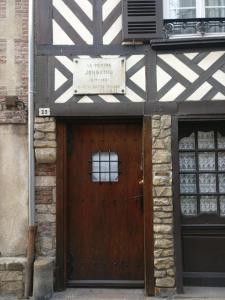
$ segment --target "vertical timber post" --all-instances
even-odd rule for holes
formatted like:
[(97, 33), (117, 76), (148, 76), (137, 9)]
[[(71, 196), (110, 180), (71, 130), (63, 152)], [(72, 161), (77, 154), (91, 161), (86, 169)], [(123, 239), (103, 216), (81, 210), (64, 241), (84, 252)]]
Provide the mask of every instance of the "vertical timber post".
[(144, 201), (144, 247), (145, 251), (144, 255), (145, 263), (145, 290), (147, 296), (154, 296), (154, 256), (153, 223), (153, 214), (152, 179), (152, 123), (151, 116), (144, 116), (143, 123), (143, 165), (144, 183), (143, 187)]
[(175, 237), (174, 241), (175, 251), (175, 255), (176, 277), (176, 283), (177, 293), (180, 294), (184, 293), (183, 284), (183, 279), (182, 256), (182, 252), (181, 235), (180, 212), (179, 189), (179, 155), (178, 151), (179, 147), (178, 136), (178, 118), (173, 116), (172, 121), (172, 159), (173, 181), (173, 186), (174, 208), (174, 227)]

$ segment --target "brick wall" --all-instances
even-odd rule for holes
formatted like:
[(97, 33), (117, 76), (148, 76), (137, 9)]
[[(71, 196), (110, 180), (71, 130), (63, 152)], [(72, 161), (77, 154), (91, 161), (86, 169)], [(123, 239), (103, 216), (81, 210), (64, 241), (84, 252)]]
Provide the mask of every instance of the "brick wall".
[(20, 100), (27, 104), (27, 98), (28, 78), (27, 74), (28, 70), (28, 0), (13, 0), (15, 1), (0, 0), (0, 101), (4, 101), (6, 95), (18, 95)]
[(5, 18), (6, 16), (6, 0), (0, 0), (0, 18)]
[(56, 249), (56, 164), (55, 166), (56, 158), (56, 143), (55, 122), (54, 118), (35, 118), (35, 131), (34, 140), (36, 163), (36, 222), (38, 226), (38, 230), (36, 244), (37, 256), (49, 256), (54, 257)]
[(22, 258), (0, 258), (0, 295), (1, 299), (8, 299), (8, 296), (13, 296), (13, 299), (15, 299), (15, 295), (19, 299), (23, 297), (24, 293), (24, 283), (25, 273), (26, 259)]

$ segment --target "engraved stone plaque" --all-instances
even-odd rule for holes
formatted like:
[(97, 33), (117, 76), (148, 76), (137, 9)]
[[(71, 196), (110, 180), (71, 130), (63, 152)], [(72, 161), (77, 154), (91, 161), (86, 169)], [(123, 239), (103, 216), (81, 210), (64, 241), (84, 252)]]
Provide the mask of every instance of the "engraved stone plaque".
[(122, 57), (117, 58), (84, 58), (74, 59), (74, 74), (73, 78), (74, 88), (74, 95), (97, 94), (125, 94), (126, 90), (126, 59)]

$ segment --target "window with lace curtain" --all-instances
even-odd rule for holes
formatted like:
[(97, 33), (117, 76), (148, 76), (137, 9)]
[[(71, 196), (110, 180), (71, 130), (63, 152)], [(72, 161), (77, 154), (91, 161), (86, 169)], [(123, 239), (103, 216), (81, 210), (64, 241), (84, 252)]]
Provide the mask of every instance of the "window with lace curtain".
[(202, 127), (195, 129), (189, 128), (187, 132), (181, 135), (179, 141), (179, 150), (180, 196), (181, 211), (184, 217), (197, 216), (203, 214), (215, 214), (222, 217), (225, 217), (225, 129), (213, 127), (206, 129)]

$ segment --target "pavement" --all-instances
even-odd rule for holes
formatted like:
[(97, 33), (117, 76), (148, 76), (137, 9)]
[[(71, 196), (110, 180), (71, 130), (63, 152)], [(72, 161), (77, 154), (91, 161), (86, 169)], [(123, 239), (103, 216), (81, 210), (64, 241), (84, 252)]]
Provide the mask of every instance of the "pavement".
[[(167, 297), (145, 297), (143, 290), (139, 289), (68, 289), (63, 292), (55, 293), (51, 300), (225, 300), (225, 288), (217, 288), (195, 287), (186, 287), (184, 290), (185, 293), (181, 295), (171, 295)], [(0, 296), (0, 300), (16, 300), (16, 298), (12, 297)]]
[(172, 296), (162, 298), (158, 297), (145, 297), (143, 290), (139, 289), (79, 289), (67, 289), (65, 292), (55, 293), (52, 299), (57, 300), (101, 300), (148, 300), (207, 300), (225, 300), (225, 288), (203, 288), (199, 287), (195, 288), (191, 287), (192, 288), (185, 288), (185, 293), (181, 295), (170, 295)]

